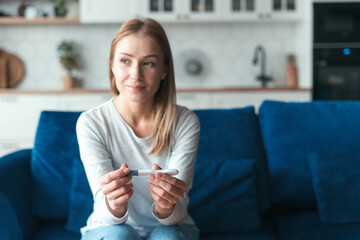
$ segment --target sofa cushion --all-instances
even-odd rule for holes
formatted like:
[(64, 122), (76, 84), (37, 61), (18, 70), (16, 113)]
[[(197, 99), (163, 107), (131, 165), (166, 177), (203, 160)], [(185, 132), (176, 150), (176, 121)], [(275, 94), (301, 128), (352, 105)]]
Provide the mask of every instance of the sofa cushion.
[(256, 159), (257, 190), (260, 210), (267, 210), (269, 203), (269, 199), (267, 169), (258, 120), (253, 107), (247, 107), (235, 109), (222, 109), (200, 110), (195, 111), (200, 121), (201, 128), (198, 152), (197, 157), (197, 161), (206, 161), (208, 165), (213, 162), (231, 159)]
[(46, 111), (41, 114), (38, 126), (31, 160), (32, 182), (33, 195), (32, 196), (32, 209), (35, 215), (41, 219), (65, 219), (68, 215), (70, 190), (72, 178), (72, 162), (75, 157), (79, 157), (78, 145), (75, 130), (75, 125), (80, 113), (76, 112), (54, 112)]
[(190, 193), (189, 198), (190, 198), (189, 211), (201, 233), (223, 233), (247, 231), (253, 231), (261, 228), (261, 223), (259, 215), (256, 188), (255, 160), (251, 159), (243, 159), (216, 161), (209, 159), (199, 159), (195, 167), (193, 188)]
[(317, 202), (319, 217), (323, 222), (336, 223), (360, 222), (360, 153), (359, 149), (354, 151), (339, 152), (337, 151), (329, 151), (324, 153), (312, 154), (308, 154), (310, 167), (312, 174), (315, 193)]
[(84, 167), (81, 160), (79, 158), (75, 158), (73, 162), (73, 180), (71, 188), (70, 201), (69, 217), (66, 226), (67, 231), (80, 232), (80, 228), (85, 226), (87, 219), (93, 210), (93, 199), (92, 194), (86, 175)]
[(232, 240), (236, 239), (253, 240), (274, 240), (276, 239), (274, 234), (271, 228), (268, 224), (264, 224), (264, 225), (261, 230), (251, 232), (235, 233), (231, 233), (211, 234), (201, 234), (200, 237), (201, 240)]
[(303, 211), (305, 212), (290, 213), (286, 213), (278, 215), (273, 222), (276, 224), (276, 239), (283, 240), (324, 240), (322, 239), (331, 240), (349, 240), (360, 239), (360, 223), (337, 224), (325, 223), (321, 221), (316, 211), (309, 212)]
[(273, 101), (265, 101), (261, 106), (259, 112), (259, 116), (263, 139), (268, 161), (272, 199), (277, 204), (291, 208), (297, 208), (314, 209), (316, 206), (315, 194), (313, 189), (312, 178), (307, 159), (307, 152), (313, 152), (326, 151), (330, 149), (336, 149), (341, 150), (354, 149), (360, 145), (360, 102), (352, 101), (341, 102), (341, 101), (294, 103), (289, 103)]

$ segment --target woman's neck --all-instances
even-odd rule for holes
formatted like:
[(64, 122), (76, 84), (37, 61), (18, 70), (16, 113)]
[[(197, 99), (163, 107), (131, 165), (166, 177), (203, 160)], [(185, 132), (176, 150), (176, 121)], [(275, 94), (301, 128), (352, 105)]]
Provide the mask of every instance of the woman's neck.
[(127, 101), (124, 99), (122, 99), (119, 94), (113, 101), (114, 106), (117, 111), (125, 121), (133, 130), (138, 137), (145, 137), (151, 135), (153, 132), (153, 102), (148, 102), (140, 103)]

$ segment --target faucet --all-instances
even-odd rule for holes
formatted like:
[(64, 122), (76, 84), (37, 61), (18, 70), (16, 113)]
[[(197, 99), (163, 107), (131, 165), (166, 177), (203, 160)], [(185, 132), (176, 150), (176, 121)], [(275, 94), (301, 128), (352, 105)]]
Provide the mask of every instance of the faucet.
[(260, 53), (261, 55), (261, 61), (260, 66), (261, 64), (261, 70), (260, 75), (258, 75), (256, 79), (262, 82), (262, 87), (267, 87), (267, 82), (271, 81), (273, 79), (269, 76), (266, 76), (266, 56), (265, 49), (260, 45), (258, 45), (255, 49), (254, 59), (253, 60), (253, 64), (256, 65), (258, 61), (259, 55)]

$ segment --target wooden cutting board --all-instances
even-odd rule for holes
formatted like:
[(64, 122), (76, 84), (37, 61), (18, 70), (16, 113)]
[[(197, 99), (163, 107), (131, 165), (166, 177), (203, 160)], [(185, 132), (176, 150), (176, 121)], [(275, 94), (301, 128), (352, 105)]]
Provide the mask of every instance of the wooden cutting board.
[(20, 83), (24, 76), (25, 72), (24, 64), (23, 63), (20, 58), (1, 49), (0, 50), (0, 88), (10, 88), (14, 87), (18, 84)]

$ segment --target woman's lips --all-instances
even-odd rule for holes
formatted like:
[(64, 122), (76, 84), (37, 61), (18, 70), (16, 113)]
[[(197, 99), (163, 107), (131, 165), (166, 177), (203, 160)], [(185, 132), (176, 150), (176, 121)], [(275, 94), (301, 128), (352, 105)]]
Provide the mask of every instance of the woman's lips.
[(127, 87), (135, 91), (139, 91), (145, 88), (145, 87), (137, 85), (128, 85)]

